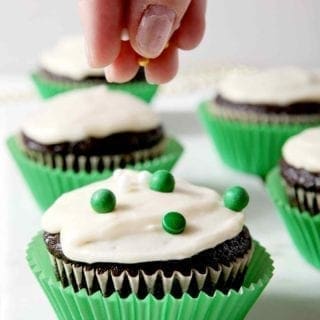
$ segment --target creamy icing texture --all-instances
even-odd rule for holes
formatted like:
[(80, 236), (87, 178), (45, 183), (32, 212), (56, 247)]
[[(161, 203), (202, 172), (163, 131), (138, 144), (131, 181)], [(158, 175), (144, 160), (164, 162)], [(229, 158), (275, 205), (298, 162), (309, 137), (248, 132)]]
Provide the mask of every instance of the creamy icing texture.
[(108, 90), (105, 85), (90, 88), (73, 91), (58, 96), (45, 102), (46, 108), (43, 107), (26, 119), (22, 126), (22, 130), (27, 136), (40, 143), (47, 144), (54, 144), (64, 142), (80, 141), (88, 137), (98, 138), (107, 136), (116, 133), (130, 131), (137, 132), (146, 131), (155, 128), (161, 124), (156, 114), (141, 100), (130, 95), (115, 91)]
[(283, 106), (298, 102), (320, 102), (320, 75), (306, 70), (294, 67), (284, 67), (276, 69), (270, 69), (259, 71), (251, 71), (232, 73), (224, 78), (218, 86), (218, 91), (224, 98), (237, 103), (260, 104), (267, 104)]
[(66, 77), (78, 81), (83, 79), (89, 76), (104, 76), (104, 72), (103, 69), (96, 69), (89, 67), (85, 52), (84, 41), (83, 36), (67, 36), (60, 39), (54, 47), (47, 50), (42, 53), (40, 57), (40, 66), (44, 69), (52, 73), (57, 75)]
[[(104, 262), (127, 263), (134, 263), (152, 261), (162, 261), (187, 258), (207, 249), (212, 248), (225, 241), (234, 237), (240, 233), (244, 224), (244, 215), (240, 212), (234, 212), (224, 207), (220, 195), (213, 190), (206, 188), (192, 185), (182, 180), (176, 179), (175, 191), (171, 193), (165, 193), (154, 191), (149, 188), (149, 181), (151, 174), (147, 172), (137, 172), (129, 170), (116, 170), (112, 177), (104, 181), (94, 183), (63, 195), (47, 210), (42, 219), (42, 228), (49, 233), (60, 233), (61, 246), (65, 256), (72, 260), (87, 263)], [(114, 192), (117, 200), (116, 208), (113, 212), (105, 214), (98, 214), (91, 208), (90, 201), (92, 193), (101, 188), (107, 188)], [(187, 223), (186, 228), (183, 233), (176, 235), (165, 232), (162, 227), (162, 216), (171, 211), (177, 211), (185, 216)]]
[(310, 128), (295, 136), (294, 136), (287, 140), (282, 149), (282, 154), (285, 161), (290, 165), (298, 169), (304, 169), (310, 172), (320, 172), (320, 127), (316, 128)]

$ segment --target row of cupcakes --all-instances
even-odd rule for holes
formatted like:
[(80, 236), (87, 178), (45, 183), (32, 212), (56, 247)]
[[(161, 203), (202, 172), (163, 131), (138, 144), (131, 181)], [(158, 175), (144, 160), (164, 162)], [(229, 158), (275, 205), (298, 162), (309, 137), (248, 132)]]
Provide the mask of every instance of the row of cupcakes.
[[(167, 137), (157, 116), (144, 102), (129, 95), (109, 90), (106, 86), (97, 86), (65, 93), (44, 102), (40, 109), (24, 121), (19, 132), (7, 141), (10, 150), (41, 208), (46, 210), (42, 219), (43, 232), (34, 238), (28, 248), (27, 258), (31, 269), (43, 288), (59, 319), (158, 319), (166, 315), (166, 319), (243, 319), (268, 283), (273, 273), (272, 259), (261, 245), (252, 239), (244, 221), (243, 209), (248, 205), (249, 197), (244, 188), (236, 187), (227, 190), (223, 197), (213, 190), (192, 185), (175, 177), (169, 172), (182, 153), (182, 147), (175, 139)], [(233, 308), (236, 302), (240, 305), (236, 313)]]
[[(159, 121), (149, 108), (135, 98), (108, 90), (103, 86), (67, 93), (46, 103), (47, 107), (25, 121), (20, 133), (9, 140), (9, 146), (40, 205), (45, 209), (58, 199), (43, 216), (44, 243), (41, 236), (35, 237), (28, 250), (28, 258), (31, 268), (44, 288), (60, 319), (104, 319), (107, 315), (121, 319), (150, 319), (150, 313), (171, 314), (173, 319), (242, 319), (267, 284), (272, 274), (272, 263), (268, 255), (258, 243), (254, 243), (244, 225), (242, 211), (248, 201), (246, 192), (240, 187), (233, 188), (222, 198), (213, 191), (193, 186), (176, 179), (168, 172), (181, 154), (182, 148), (176, 141), (168, 154), (164, 151), (169, 145)], [(318, 240), (315, 236), (319, 226), (312, 225), (315, 212), (301, 214), (299, 210), (306, 210), (306, 203), (315, 205), (317, 198), (315, 192), (311, 202), (310, 189), (302, 198), (300, 188), (287, 181), (289, 197), (275, 201), (287, 210), (282, 216), (294, 221), (296, 230), (302, 222), (309, 227), (301, 241), (301, 231), (292, 233), (293, 237), (305, 249), (301, 252), (306, 256), (306, 248), (313, 253), (311, 262), (316, 261)], [(282, 184), (279, 178), (275, 183), (272, 172), (268, 185), (279, 197)], [(68, 193), (64, 192), (110, 176), (111, 178)], [(305, 118), (307, 126), (314, 126), (315, 111)], [(126, 167), (154, 172), (150, 174), (116, 169)], [(232, 307), (235, 302), (242, 306), (235, 314)], [(292, 165), (290, 157), (284, 156), (283, 164)], [(265, 146), (246, 141), (252, 148)], [(168, 245), (176, 242), (180, 245), (176, 250)], [(292, 218), (291, 210), (298, 210), (293, 213), (299, 218)], [(160, 249), (169, 246), (162, 256)], [(142, 229), (136, 224), (145, 221)], [(218, 95), (217, 100), (224, 104)], [(206, 227), (211, 231), (206, 234)]]
[(294, 67), (286, 67), (261, 71), (255, 70), (233, 73), (224, 78), (218, 86), (217, 94), (214, 101), (203, 103), (199, 109), (200, 119), (216, 147), (224, 163), (237, 170), (257, 175), (266, 179), (266, 185), (295, 245), (304, 258), (315, 267), (320, 268), (320, 197), (319, 190), (320, 182), (319, 178), (320, 170), (320, 146), (318, 142), (320, 138), (320, 77), (318, 73)]

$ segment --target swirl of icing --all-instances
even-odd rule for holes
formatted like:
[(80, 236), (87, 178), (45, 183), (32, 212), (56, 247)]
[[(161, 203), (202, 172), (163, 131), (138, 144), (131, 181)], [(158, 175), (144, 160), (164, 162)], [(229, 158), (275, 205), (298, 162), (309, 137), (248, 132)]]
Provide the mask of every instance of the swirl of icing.
[(282, 155), (284, 160), (290, 165), (298, 169), (304, 169), (310, 172), (320, 173), (320, 128), (310, 128), (291, 138), (287, 140), (282, 149)]
[[(42, 228), (49, 233), (60, 233), (60, 239), (63, 252), (65, 256), (72, 260), (87, 263), (104, 262), (127, 263), (135, 263), (153, 261), (163, 261), (188, 258), (204, 250), (212, 248), (225, 241), (234, 237), (240, 233), (244, 224), (244, 214), (240, 212), (234, 212), (224, 207), (220, 195), (213, 190), (193, 185), (177, 178), (174, 192), (168, 193), (154, 191), (149, 187), (150, 173), (127, 170), (116, 170), (113, 176), (107, 180), (91, 184), (63, 195), (47, 210), (42, 219)], [(98, 214), (93, 210), (90, 204), (90, 198), (95, 191), (104, 188), (111, 190), (117, 198), (117, 205), (114, 211), (104, 215)], [(163, 230), (162, 223), (163, 216), (170, 211), (180, 212), (185, 218), (187, 222), (184, 232), (180, 234), (170, 234)], [(126, 188), (123, 188), (123, 178), (127, 181)]]
[(104, 73), (103, 69), (99, 68), (91, 68), (88, 64), (85, 52), (84, 41), (83, 36), (67, 36), (60, 39), (53, 48), (46, 50), (41, 54), (40, 59), (40, 67), (47, 71), (51, 72), (53, 74), (69, 78), (78, 81), (82, 80), (90, 76), (99, 76), (104, 77)]
[(259, 71), (255, 70), (232, 73), (225, 77), (218, 86), (218, 92), (226, 99), (235, 103), (258, 104), (267, 104), (285, 107), (287, 105), (298, 102), (320, 102), (320, 75), (309, 71), (294, 67), (281, 67), (283, 68), (265, 70)]
[(29, 137), (40, 143), (47, 144), (52, 144), (66, 142), (79, 141), (88, 137), (98, 138), (121, 132), (138, 132), (150, 130), (159, 126), (160, 122), (156, 114), (141, 100), (131, 95), (109, 90), (105, 86), (101, 85), (87, 89), (75, 90), (53, 98), (45, 102), (46, 108), (43, 106), (24, 121), (22, 128), (23, 133)]

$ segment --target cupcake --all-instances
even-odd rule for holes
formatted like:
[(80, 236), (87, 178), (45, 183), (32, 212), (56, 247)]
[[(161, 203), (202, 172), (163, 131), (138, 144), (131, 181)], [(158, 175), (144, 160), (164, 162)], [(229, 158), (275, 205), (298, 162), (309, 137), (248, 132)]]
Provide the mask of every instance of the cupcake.
[[(46, 211), (42, 219), (43, 233), (34, 238), (28, 249), (28, 260), (31, 268), (45, 290), (55, 310), (65, 310), (59, 319), (164, 319), (242, 319), (263, 290), (272, 274), (272, 261), (263, 248), (253, 241), (245, 224), (243, 211), (248, 202), (248, 195), (242, 187), (228, 189), (223, 199), (213, 190), (196, 186), (175, 178), (166, 169), (151, 173), (119, 169), (109, 179), (91, 184), (63, 195)], [(239, 307), (234, 311), (235, 300)]]
[(97, 85), (106, 84), (110, 89), (121, 90), (132, 94), (148, 102), (150, 102), (157, 90), (157, 86), (146, 82), (143, 68), (140, 68), (135, 78), (129, 82), (122, 84), (108, 83), (105, 78), (103, 69), (98, 69), (90, 68), (87, 61), (84, 46), (84, 39), (80, 36), (68, 36), (62, 38), (54, 47), (43, 52), (40, 58), (38, 70), (32, 74), (33, 81), (42, 97), (46, 99), (51, 97), (57, 94), (80, 88), (85, 88)]
[(250, 71), (239, 73), (232, 73), (224, 78), (218, 86), (217, 93), (214, 102), (207, 102), (202, 104), (199, 111), (201, 120), (207, 130), (223, 160), (226, 164), (235, 169), (265, 177), (269, 170), (276, 165), (281, 155), (281, 148), (284, 142), (290, 137), (309, 127), (320, 125), (320, 76), (308, 71), (293, 67), (282, 68), (258, 71)]
[(279, 211), (296, 246), (303, 256), (312, 264), (320, 269), (320, 167), (320, 127), (308, 129), (297, 135), (290, 138), (284, 145), (282, 151), (282, 158), (280, 162), (279, 168), (274, 169), (267, 179), (267, 185), (270, 193)]
[(158, 117), (143, 101), (127, 94), (108, 90), (104, 85), (90, 88), (73, 91), (49, 100), (35, 113), (31, 115), (22, 124), (19, 134), (9, 139), (8, 143), (10, 150), (23, 174), (41, 208), (45, 209), (52, 204), (55, 199), (65, 192), (94, 181), (100, 180), (109, 176), (117, 168), (131, 167), (140, 170), (154, 171), (160, 169), (171, 169), (182, 153), (182, 148), (178, 142), (166, 136)]

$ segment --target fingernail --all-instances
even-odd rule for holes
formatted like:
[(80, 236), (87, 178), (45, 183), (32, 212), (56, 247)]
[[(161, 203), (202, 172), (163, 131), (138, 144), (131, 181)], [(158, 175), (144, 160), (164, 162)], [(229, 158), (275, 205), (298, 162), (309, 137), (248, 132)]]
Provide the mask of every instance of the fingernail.
[(155, 58), (159, 56), (165, 48), (172, 34), (175, 21), (176, 17), (176, 13), (171, 9), (165, 6), (161, 5), (150, 5), (145, 11), (142, 17), (137, 33), (136, 42), (141, 55), (148, 58)]
[(111, 83), (115, 82), (115, 79), (112, 66), (110, 66), (105, 68), (104, 69), (105, 77), (107, 81), (107, 82)]

